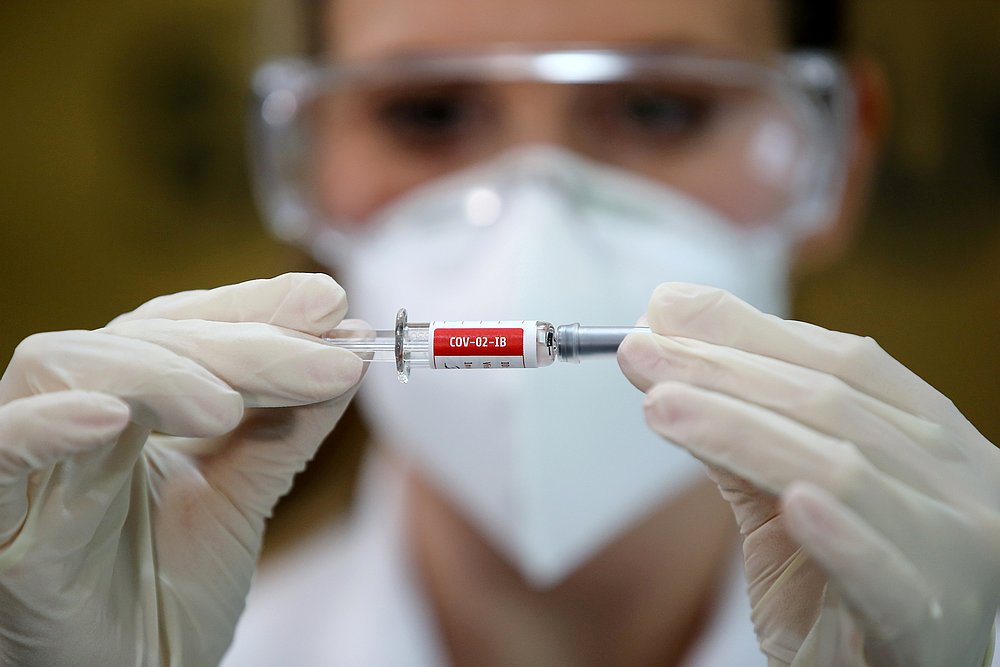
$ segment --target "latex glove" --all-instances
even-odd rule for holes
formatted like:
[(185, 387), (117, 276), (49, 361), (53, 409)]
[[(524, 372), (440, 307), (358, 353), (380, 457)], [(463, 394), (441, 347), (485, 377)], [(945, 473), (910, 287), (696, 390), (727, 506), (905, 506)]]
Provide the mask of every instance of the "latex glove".
[(341, 415), (363, 370), (358, 356), (311, 339), (338, 326), (347, 307), (344, 291), (326, 275), (287, 274), (278, 278), (158, 298), (97, 331), (72, 331), (35, 335), (21, 343), (0, 383), (0, 664), (52, 666), (166, 665), (205, 666), (217, 664), (229, 644), (251, 580), (267, 515)]
[(1000, 597), (1000, 454), (945, 397), (894, 360), (872, 340), (765, 315), (724, 291), (682, 284), (664, 284), (653, 293), (647, 316), (653, 334), (631, 335), (620, 348), (619, 361), (627, 377), (646, 394), (646, 420), (653, 429), (708, 464), (741, 529), (755, 630), (771, 665), (871, 665), (981, 667), (992, 653), (992, 626)]

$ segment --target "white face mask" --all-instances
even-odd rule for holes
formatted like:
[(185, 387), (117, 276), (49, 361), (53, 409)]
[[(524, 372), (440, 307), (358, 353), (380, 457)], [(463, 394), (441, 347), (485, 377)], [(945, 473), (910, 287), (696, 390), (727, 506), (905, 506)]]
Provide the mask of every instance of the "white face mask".
[[(351, 300), (351, 314), (384, 328), (400, 306), (408, 309), (411, 320), (539, 319), (557, 324), (630, 325), (644, 312), (650, 293), (659, 282), (675, 280), (720, 286), (769, 312), (785, 312), (789, 242), (777, 231), (741, 231), (689, 198), (626, 172), (588, 162), (560, 149), (534, 146), (509, 153), (488, 164), (419, 188), (378, 217), (338, 269)], [(613, 358), (532, 370), (414, 371), (410, 384), (403, 387), (389, 368), (372, 368), (360, 392), (360, 405), (378, 439), (399, 449), (537, 586), (553, 585), (659, 503), (666, 502), (701, 476), (699, 463), (649, 430), (643, 420), (641, 395), (625, 380)]]

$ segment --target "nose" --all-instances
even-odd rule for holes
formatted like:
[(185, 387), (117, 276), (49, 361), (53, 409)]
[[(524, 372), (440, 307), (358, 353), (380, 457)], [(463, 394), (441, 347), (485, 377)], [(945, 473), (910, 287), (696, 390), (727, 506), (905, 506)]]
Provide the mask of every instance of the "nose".
[(498, 151), (522, 146), (539, 144), (560, 146), (577, 152), (583, 147), (574, 139), (571, 95), (568, 86), (530, 83), (504, 85), (498, 95), (502, 116), (501, 130), (498, 134)]

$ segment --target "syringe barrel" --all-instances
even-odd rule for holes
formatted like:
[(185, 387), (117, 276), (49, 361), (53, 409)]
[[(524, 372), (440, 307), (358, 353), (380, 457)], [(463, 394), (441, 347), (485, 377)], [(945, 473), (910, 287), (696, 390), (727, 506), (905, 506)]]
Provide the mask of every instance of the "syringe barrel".
[(648, 328), (636, 327), (604, 326), (582, 326), (578, 323), (561, 325), (556, 328), (556, 337), (558, 353), (558, 358), (562, 361), (577, 363), (582, 359), (603, 356), (612, 356), (616, 354), (619, 346), (626, 336), (637, 331), (648, 331)]
[(548, 366), (554, 362), (556, 356), (554, 327), (548, 322), (526, 321), (434, 321), (429, 323), (428, 343), (430, 366), (436, 368), (490, 369), (495, 368), (532, 368)]
[(532, 368), (549, 366), (556, 359), (555, 328), (549, 322), (531, 321), (437, 321), (420, 323), (408, 321), (405, 310), (400, 310), (394, 330), (365, 331), (361, 330), (337, 330), (328, 334), (327, 342), (355, 352), (369, 361), (394, 361), (402, 377), (408, 376), (409, 369), (422, 367), (476, 369), (505, 368)]

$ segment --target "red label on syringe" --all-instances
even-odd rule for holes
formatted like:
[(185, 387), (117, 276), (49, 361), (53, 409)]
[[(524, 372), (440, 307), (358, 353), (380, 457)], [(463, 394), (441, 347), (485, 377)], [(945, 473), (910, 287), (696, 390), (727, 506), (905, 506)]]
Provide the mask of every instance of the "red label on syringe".
[(485, 368), (516, 368), (533, 367), (537, 365), (534, 336), (536, 322), (508, 321), (478, 322), (461, 321), (457, 322), (430, 322), (431, 353), (431, 367), (436, 368), (457, 368), (462, 369)]

